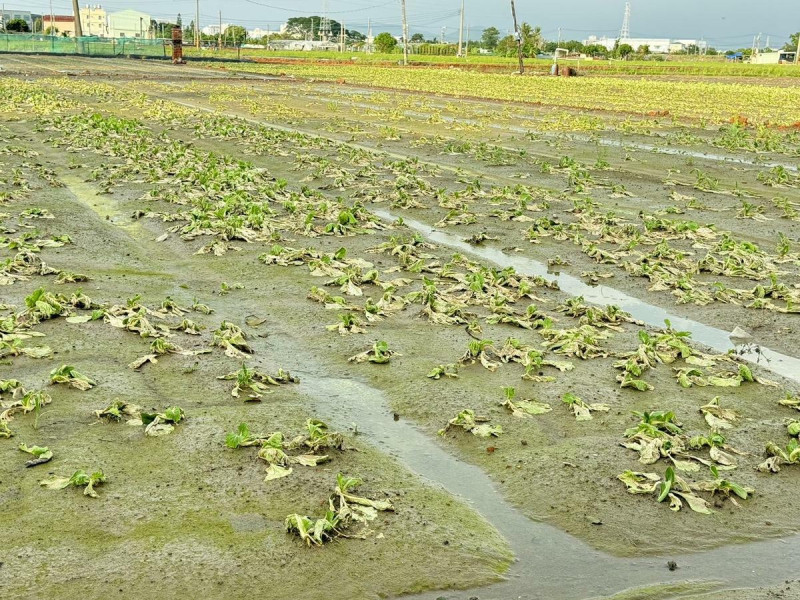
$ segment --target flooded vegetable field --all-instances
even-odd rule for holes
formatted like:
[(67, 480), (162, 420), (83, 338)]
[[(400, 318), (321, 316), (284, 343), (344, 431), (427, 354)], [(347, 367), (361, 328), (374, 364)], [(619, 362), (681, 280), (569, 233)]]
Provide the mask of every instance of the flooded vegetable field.
[(255, 593), (271, 598), (541, 599), (800, 598), (796, 564), (800, 549), (800, 132), (785, 107), (772, 110), (775, 95), (800, 101), (798, 88), (685, 79), (673, 84), (714, 109), (672, 97), (669, 111), (623, 100), (646, 86), (631, 79), (598, 78), (610, 109), (576, 101), (592, 82), (531, 77), (515, 85), (537, 90), (537, 103), (504, 97), (493, 74), (480, 74), (487, 86), (460, 96), (458, 75), (448, 75), (447, 95), (392, 79), (366, 69), (350, 82), (331, 66), (288, 77), (280, 65), (174, 66), (158, 61), (2, 56), (0, 76), (0, 483), (1, 511), (0, 598), (223, 598)]

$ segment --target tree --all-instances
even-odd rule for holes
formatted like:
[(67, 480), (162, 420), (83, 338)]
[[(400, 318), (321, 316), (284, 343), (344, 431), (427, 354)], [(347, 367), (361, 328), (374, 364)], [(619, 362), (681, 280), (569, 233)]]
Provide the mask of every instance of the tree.
[(156, 28), (158, 38), (171, 38), (172, 34), (172, 30), (175, 26), (180, 27), (180, 24), (176, 24), (165, 22), (158, 22)]
[(232, 40), (235, 45), (241, 45), (246, 41), (247, 37), (247, 31), (244, 27), (236, 25), (230, 25), (226, 30), (224, 34), (224, 39)]
[(793, 52), (797, 50), (798, 46), (798, 40), (800, 37), (800, 32), (790, 35), (790, 41), (784, 46), (783, 50)]
[[(522, 40), (522, 44), (523, 56), (528, 58), (535, 57), (545, 44), (540, 27), (533, 27), (527, 23), (523, 23), (520, 27), (520, 33)], [(517, 42), (515, 36), (506, 36), (499, 41), (496, 48), (496, 52), (503, 56), (511, 57), (517, 55)]]
[[(286, 31), (291, 37), (298, 38), (304, 38), (310, 35), (313, 39), (320, 36), (322, 27), (323, 17), (319, 16), (311, 16), (309, 17), (294, 17), (287, 20), (286, 27)], [(340, 38), (342, 31), (342, 24), (332, 19), (328, 19), (330, 34), (330, 38), (335, 40)], [(345, 30), (345, 34), (349, 39), (362, 40), (366, 38), (363, 34), (354, 30)]]
[(182, 18), (180, 13), (178, 13), (176, 21), (176, 24), (177, 26), (182, 28)]
[(392, 53), (398, 44), (397, 39), (388, 32), (384, 32), (376, 35), (374, 42), (375, 47), (379, 53)]
[(34, 22), (34, 33), (37, 32), (42, 32), (43, 28), (43, 22), (41, 17), (37, 17)]
[(650, 46), (646, 44), (644, 45), (640, 45), (637, 50), (637, 53), (643, 56), (645, 56), (651, 54)]
[(26, 33), (31, 31), (26, 21), (22, 19), (14, 19), (8, 21), (5, 25), (5, 30), (9, 32)]
[(46, 28), (44, 32), (46, 36), (47, 35), (53, 36), (57, 34), (58, 34), (59, 30), (55, 27), (53, 26), (49, 26), (51, 27)]
[(520, 27), (520, 34), (522, 38), (523, 53), (525, 57), (535, 57), (540, 51), (544, 44), (544, 39), (541, 31), (541, 27), (533, 27), (527, 23), (523, 23)]
[(620, 44), (616, 50), (617, 55), (622, 58), (627, 60), (628, 56), (634, 53), (634, 48), (629, 44)]
[(517, 52), (517, 43), (515, 38), (512, 34), (504, 37), (498, 41), (495, 51), (498, 54), (505, 57), (509, 57), (516, 56)]
[(496, 49), (500, 39), (500, 32), (497, 28), (492, 26), (487, 28), (483, 30), (482, 34), (481, 43), (483, 47), (488, 50), (494, 50)]
[(582, 42), (575, 40), (570, 40), (568, 41), (562, 41), (560, 44), (556, 42), (545, 42), (542, 48), (543, 51), (551, 53), (555, 52), (556, 48), (562, 48), (574, 53), (581, 53), (585, 52), (585, 48)]
[(587, 55), (595, 57), (600, 56), (606, 57), (609, 51), (608, 51), (607, 47), (600, 44), (595, 44), (584, 47), (584, 51)]
[(423, 34), (419, 33), (415, 33), (409, 40), (413, 43), (424, 43), (425, 41)]

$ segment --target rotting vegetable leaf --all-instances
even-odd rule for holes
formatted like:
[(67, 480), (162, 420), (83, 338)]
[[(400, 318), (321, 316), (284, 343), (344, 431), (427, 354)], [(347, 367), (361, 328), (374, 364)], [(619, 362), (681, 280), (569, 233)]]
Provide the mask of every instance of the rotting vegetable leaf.
[(778, 473), (782, 465), (800, 464), (800, 444), (797, 439), (792, 439), (787, 445), (785, 449), (771, 442), (767, 443), (766, 450), (768, 458), (757, 467), (760, 472), (769, 473)]
[(358, 363), (369, 362), (375, 364), (388, 364), (391, 358), (397, 356), (401, 356), (400, 354), (389, 349), (388, 343), (384, 341), (376, 341), (373, 345), (371, 349), (353, 356), (348, 359), (348, 361)]
[(89, 390), (95, 386), (96, 382), (88, 377), (77, 371), (73, 366), (64, 365), (50, 372), (50, 376), (51, 384), (66, 384), (79, 390), (84, 391)]
[(720, 397), (715, 397), (707, 404), (701, 407), (700, 410), (709, 426), (714, 431), (729, 429), (733, 427), (733, 422), (737, 420), (739, 416), (734, 410), (720, 408)]
[(125, 417), (139, 417), (142, 408), (137, 405), (120, 400), (114, 400), (109, 406), (104, 409), (95, 411), (96, 418), (106, 418), (117, 421), (121, 421)]
[[(185, 413), (183, 409), (174, 405), (161, 413), (153, 413), (141, 412), (140, 415), (141, 424), (145, 426), (145, 435), (153, 437), (170, 434), (174, 431), (175, 425), (179, 423), (185, 419)], [(137, 424), (134, 419), (130, 424)]]
[(236, 449), (242, 447), (261, 445), (268, 439), (264, 437), (253, 435), (250, 430), (248, 425), (243, 422), (238, 427), (236, 432), (227, 434), (226, 439), (226, 446), (232, 449)]
[(654, 493), (661, 479), (656, 473), (650, 473), (636, 472), (628, 470), (616, 477), (625, 484), (630, 494), (650, 494)]
[[(388, 501), (373, 500), (365, 497), (357, 496), (352, 493), (353, 489), (362, 483), (360, 479), (348, 478), (339, 473), (337, 477), (337, 483), (333, 493), (329, 499), (329, 507), (324, 517), (314, 520), (306, 516), (295, 514), (289, 515), (285, 521), (287, 532), (296, 534), (309, 546), (319, 546), (339, 535), (344, 535), (346, 530), (355, 522), (363, 523), (376, 519), (378, 511), (394, 511), (393, 505)], [(359, 534), (346, 537), (364, 537), (365, 531)]]
[(476, 416), (474, 411), (470, 409), (465, 409), (459, 413), (456, 417), (450, 420), (443, 430), (439, 430), (438, 434), (444, 436), (451, 427), (460, 427), (478, 437), (497, 437), (503, 433), (502, 427), (498, 425), (487, 425), (488, 419), (486, 417)]
[(536, 401), (526, 400), (515, 400), (516, 392), (515, 388), (506, 386), (503, 390), (507, 400), (501, 405), (511, 411), (513, 416), (519, 418), (526, 418), (535, 415), (545, 414), (552, 411), (552, 407), (548, 404)]
[(84, 470), (78, 470), (70, 478), (62, 477), (54, 477), (47, 480), (40, 481), (40, 485), (47, 488), (56, 490), (63, 489), (70, 486), (79, 487), (84, 487), (84, 495), (95, 498), (99, 497), (94, 488), (102, 483), (106, 482), (106, 477), (101, 469), (89, 475)]
[(21, 451), (29, 454), (35, 457), (31, 460), (27, 461), (25, 466), (29, 468), (32, 467), (49, 462), (53, 457), (53, 452), (47, 447), (40, 447), (35, 445), (30, 447), (25, 444), (20, 444), (19, 449)]
[(247, 342), (243, 330), (231, 322), (223, 321), (218, 329), (214, 332), (213, 339), (213, 345), (223, 348), (227, 356), (234, 358), (243, 358), (245, 353), (252, 354), (253, 350)]
[(427, 375), (428, 378), (438, 380), (443, 377), (450, 378), (458, 378), (458, 365), (454, 364), (448, 364), (446, 365), (439, 365), (430, 371)]
[(269, 393), (266, 386), (275, 386), (292, 383), (299, 383), (299, 379), (293, 376), (281, 368), (275, 376), (271, 376), (249, 368), (243, 363), (239, 371), (233, 372), (226, 375), (217, 377), (217, 379), (224, 380), (235, 380), (236, 384), (231, 393), (233, 397), (238, 397), (243, 392), (248, 394), (246, 401), (258, 402), (264, 393)]
[(574, 414), (577, 421), (587, 421), (593, 419), (592, 412), (607, 412), (611, 409), (607, 404), (599, 403), (588, 404), (572, 393), (568, 393), (563, 396), (562, 401), (567, 404)]

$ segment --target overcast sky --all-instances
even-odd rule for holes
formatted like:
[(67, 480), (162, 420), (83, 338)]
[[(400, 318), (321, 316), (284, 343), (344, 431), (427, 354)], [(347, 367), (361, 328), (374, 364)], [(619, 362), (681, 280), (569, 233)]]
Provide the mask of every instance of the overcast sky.
[[(783, 45), (791, 32), (800, 30), (800, 0), (632, 0), (631, 34), (635, 37), (703, 38), (720, 48), (750, 46), (754, 35), (763, 33), (762, 44), (769, 35), (772, 46)], [(621, 28), (625, 0), (573, 0), (566, 2), (535, 0), (516, 0), (519, 19), (542, 27), (546, 37), (556, 40), (559, 26), (565, 39), (583, 39), (591, 34), (616, 36)], [(223, 22), (242, 24), (249, 29), (257, 27), (276, 29), (289, 17), (322, 14), (324, 0), (200, 0), (201, 26), (218, 22), (218, 11), (223, 10)], [(346, 24), (347, 29), (357, 29), (366, 33), (368, 19), (372, 19), (374, 33), (386, 30), (399, 33), (400, 0), (327, 0), (328, 16)], [(453, 41), (457, 36), (461, 0), (407, 0), (410, 31), (423, 33), (427, 37), (439, 37), (444, 26), (446, 38)], [(195, 17), (195, 0), (94, 0), (110, 12), (129, 8), (148, 13), (154, 18), (174, 20), (179, 11), (186, 25)], [(466, 23), (471, 27), (472, 37), (477, 38), (483, 28), (494, 25), (504, 32), (512, 27), (510, 0), (466, 0)], [(45, 13), (49, 11), (49, 0), (13, 0), (5, 2), (6, 7)], [(67, 0), (52, 0), (56, 14), (71, 14), (71, 2)]]

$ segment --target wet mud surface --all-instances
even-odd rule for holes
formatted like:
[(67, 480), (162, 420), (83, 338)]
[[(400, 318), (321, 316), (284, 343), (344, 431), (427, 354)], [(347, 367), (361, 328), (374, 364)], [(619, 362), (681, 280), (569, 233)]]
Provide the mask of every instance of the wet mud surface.
[[(616, 265), (597, 265), (571, 239), (528, 241), (529, 222), (492, 218), (502, 186), (536, 185), (530, 196), (550, 202), (529, 214), (572, 222), (574, 201), (587, 198), (627, 219), (675, 205), (662, 181), (669, 169), (691, 170), (687, 157), (628, 151), (623, 142), (653, 143), (641, 124), (631, 133), (614, 121), (603, 135), (624, 144), (603, 150), (560, 136), (587, 115), (531, 114), (549, 143), (519, 136), (493, 106), (471, 103), (465, 109), (423, 99), (413, 110), (428, 116), (401, 116), (394, 105), (413, 101), (407, 93), (385, 98), (365, 89), (356, 101), (332, 86), (232, 80), (194, 67), (173, 78), (170, 70), (121, 61), (69, 66), (78, 74), (61, 79), (59, 59), (4, 64), (4, 79), (24, 72), (52, 95), (33, 105), (4, 108), (1, 132), (16, 150), (1, 156), (7, 236), (35, 228), (38, 234), (71, 236), (72, 244), (41, 250), (41, 259), (57, 269), (90, 275), (86, 283), (57, 285), (41, 275), (0, 288), (3, 302), (24, 307), (24, 298), (40, 287), (69, 295), (78, 288), (100, 303), (121, 304), (137, 293), (154, 309), (168, 295), (184, 306), (197, 297), (216, 313), (191, 317), (209, 328), (199, 337), (175, 334), (184, 350), (207, 349), (212, 332), (224, 319), (242, 325), (255, 351), (247, 363), (271, 374), (281, 368), (300, 375), (300, 385), (279, 387), (257, 404), (231, 398), (229, 382), (215, 379), (238, 368), (240, 361), (223, 355), (165, 356), (136, 373), (126, 365), (148, 351), (148, 341), (99, 321), (73, 325), (56, 318), (37, 327), (55, 354), (51, 359), (9, 358), (1, 375), (52, 392), (35, 431), (30, 414), (13, 419), (14, 438), (3, 440), (4, 529), (13, 532), (0, 572), (0, 584), (11, 597), (31, 597), (32, 588), (80, 596), (120, 588), (122, 597), (195, 595), (200, 589), (217, 598), (269, 581), (278, 597), (318, 597), (325, 580), (300, 583), (286, 573), (335, 573), (337, 587), (326, 586), (325, 597), (391, 597), (429, 590), (473, 588), (466, 592), (429, 592), (424, 598), (591, 598), (659, 582), (676, 586), (674, 597), (717, 597), (695, 587), (718, 581), (720, 589), (770, 587), (790, 577), (798, 545), (797, 466), (784, 466), (777, 475), (757, 472), (767, 442), (787, 443), (785, 420), (797, 414), (777, 401), (796, 392), (797, 315), (733, 304), (677, 305), (670, 291), (649, 291), (647, 279), (631, 277)], [(777, 382), (777, 387), (748, 383), (733, 388), (679, 387), (670, 364), (660, 364), (645, 376), (655, 391), (620, 389), (613, 358), (548, 357), (573, 363), (568, 373), (544, 367), (540, 383), (521, 380), (525, 366), (511, 362), (489, 371), (479, 363), (460, 366), (457, 379), (425, 377), (435, 365), (457, 363), (473, 338), (460, 326), (431, 323), (418, 304), (409, 304), (346, 336), (326, 329), (343, 311), (306, 299), (315, 285), (362, 308), (366, 297), (378, 303), (386, 288), (363, 283), (363, 296), (347, 296), (303, 266), (264, 265), (258, 258), (274, 244), (332, 254), (346, 247), (347, 257), (372, 262), (382, 281), (407, 278), (397, 295), (423, 289), (423, 272), (376, 248), (416, 234), (431, 241), (424, 263), (448, 264), (455, 251), (476, 263), (555, 281), (557, 271), (589, 286), (585, 271), (611, 271), (596, 287), (554, 290), (538, 282), (535, 303), (568, 329), (581, 322), (555, 309), (582, 290), (591, 305), (618, 304), (654, 329), (660, 320), (635, 311), (636, 300), (673, 319), (677, 330), (696, 328), (697, 351), (722, 354), (734, 346), (723, 334), (741, 325), (764, 352), (747, 351), (753, 374)], [(296, 195), (306, 186), (332, 201), (361, 202), (381, 226), (343, 235), (308, 235), (291, 224), (273, 240), (231, 240), (224, 255), (194, 254), (215, 238), (182, 239), (163, 216), (185, 210), (182, 199), (148, 193), (174, 183), (176, 172), (123, 173), (125, 149), (110, 152), (72, 139), (60, 116), (86, 113), (137, 120), (156, 141), (184, 143), (200, 154), (242, 158), (280, 180)], [(729, 445), (744, 452), (730, 478), (757, 491), (737, 505), (720, 495), (711, 498), (712, 515), (670, 511), (653, 498), (628, 494), (616, 476), (626, 470), (663, 472), (665, 464), (642, 465), (634, 452), (621, 446), (624, 431), (638, 422), (632, 411), (672, 410), (690, 436), (709, 431), (699, 408), (715, 396), (739, 414), (735, 427), (725, 433)], [(225, 435), (244, 420), (257, 430), (299, 434), (307, 418), (325, 419), (357, 450), (339, 452), (319, 468), (296, 467), (291, 477), (263, 483), (264, 465), (249, 449), (225, 449)], [(390, 498), (397, 509), (372, 521), (367, 539), (344, 539), (309, 550), (283, 532), (288, 513), (319, 514), (340, 471), (362, 478), (365, 495)], [(742, 202), (736, 197), (680, 188), (708, 207), (668, 219), (692, 219), (773, 251), (778, 230), (796, 245), (798, 225), (768, 204), (766, 221), (736, 218)], [(96, 421), (92, 413), (118, 398), (159, 410), (177, 403), (188, 416), (169, 437), (145, 438), (139, 429)], [(541, 160), (556, 165), (565, 154), (584, 164), (603, 158), (613, 169), (601, 173), (632, 194), (612, 199), (609, 185), (578, 194), (562, 172), (541, 172)], [(95, 501), (77, 490), (49, 491), (37, 485), (49, 473), (68, 475), (77, 468), (102, 468), (110, 478)], [(482, 326), (479, 338), (541, 348), (541, 333), (506, 324), (489, 324), (486, 306), (471, 305)], [(759, 168), (692, 158), (710, 176), (760, 192)], [(502, 436), (485, 440), (461, 430), (436, 433), (467, 407), (503, 428)], [(418, 190), (419, 178), (464, 199), (475, 223), (440, 225), (455, 209)], [(100, 382), (88, 393), (47, 384), (49, 371), (67, 362)], [(553, 411), (522, 420), (500, 405), (509, 385), (520, 398), (549, 403)], [(624, 323), (600, 344), (610, 355), (633, 351), (643, 324)], [(567, 392), (610, 407), (590, 421), (577, 421), (561, 399)], [(400, 354), (385, 365), (347, 362), (380, 338)], [(56, 456), (49, 464), (26, 470), (18, 442), (51, 446)], [(486, 140), (488, 123), (495, 146), (516, 150), (519, 161), (490, 148), (449, 153), (437, 148)], [(442, 110), (460, 119), (484, 121), (482, 130), (450, 123), (435, 144), (427, 142)], [(724, 593), (736, 598), (796, 597), (793, 586)], [(30, 208), (48, 209), (56, 218), (32, 222), (20, 215)], [(781, 263), (782, 282), (797, 285), (797, 263)], [(142, 74), (154, 80), (129, 91), (121, 80)], [(463, 249), (455, 242), (482, 233), (491, 239)], [(13, 189), (15, 168), (28, 178), (30, 190)], [(681, 124), (663, 124), (657, 143), (681, 130)], [(797, 200), (797, 189), (784, 186), (778, 193)], [(693, 241), (678, 240), (675, 247), (690, 253)], [(69, 100), (73, 106), (53, 108), (53, 97)], [(126, 130), (117, 131), (121, 144), (133, 143)], [(30, 164), (44, 166), (58, 188)], [(777, 151), (764, 160), (793, 161)], [(121, 173), (109, 188), (103, 173)], [(152, 216), (130, 218), (139, 209)]]

